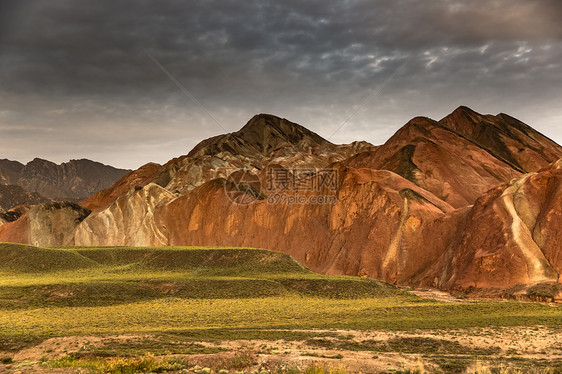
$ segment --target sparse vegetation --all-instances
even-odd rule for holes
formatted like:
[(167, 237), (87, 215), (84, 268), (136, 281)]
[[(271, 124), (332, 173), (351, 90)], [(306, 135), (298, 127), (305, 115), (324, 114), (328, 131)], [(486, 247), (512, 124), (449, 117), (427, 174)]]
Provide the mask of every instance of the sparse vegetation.
[[(502, 353), (498, 347), (474, 347), (447, 339), (412, 337), (399, 337), (384, 339), (356, 339), (349, 335), (341, 335), (333, 329), (364, 330), (411, 330), (511, 326), (562, 326), (562, 308), (536, 303), (486, 301), (459, 303), (449, 303), (423, 299), (386, 283), (352, 277), (319, 275), (301, 266), (287, 255), (271, 251), (243, 248), (62, 248), (52, 249), (0, 244), (0, 351), (14, 352), (52, 337), (75, 336), (101, 336), (129, 334), (135, 338), (105, 342), (99, 345), (76, 346), (59, 358), (42, 360), (44, 368), (79, 367), (101, 372), (155, 372), (190, 370), (194, 367), (188, 360), (176, 361), (174, 356), (219, 355), (198, 370), (209, 368), (212, 372), (244, 370), (254, 366), (258, 354), (283, 355), (265, 344), (259, 353), (248, 351), (225, 352), (223, 347), (199, 343), (234, 340), (297, 341), (303, 342), (302, 357), (344, 362), (348, 352), (370, 352), (369, 358), (391, 353), (427, 355), (442, 372), (462, 372), (473, 366), (473, 357), (491, 357)], [(312, 364), (307, 367), (268, 366), (269, 373), (346, 373), (343, 367)], [(552, 366), (538, 362), (516, 361), (519, 366), (533, 365)], [(13, 365), (9, 355), (1, 360), (0, 365)]]
[(73, 356), (67, 356), (46, 362), (42, 365), (47, 368), (84, 368), (92, 370), (93, 372), (119, 374), (134, 373), (158, 373), (174, 371), (178, 371), (186, 368), (186, 364), (183, 360), (173, 359), (159, 359), (152, 356), (134, 357), (97, 358), (77, 358)]

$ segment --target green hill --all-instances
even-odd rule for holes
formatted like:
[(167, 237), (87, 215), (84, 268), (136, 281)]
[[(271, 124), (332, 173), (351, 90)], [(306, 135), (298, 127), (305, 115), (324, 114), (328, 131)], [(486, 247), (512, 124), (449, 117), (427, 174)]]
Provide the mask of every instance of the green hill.
[(330, 277), (317, 274), (304, 267), (286, 254), (267, 250), (243, 248), (196, 248), (192, 247), (156, 248), (106, 247), (94, 248), (42, 248), (10, 244), (0, 244), (0, 306), (9, 309), (16, 309), (47, 306), (104, 306), (166, 298), (201, 299), (225, 299), (258, 298), (278, 296), (310, 296), (347, 299), (388, 295), (408, 295), (394, 287), (374, 280), (349, 277)]
[(12, 273), (16, 274), (20, 273), (49, 272), (65, 270), (67, 271), (94, 267), (98, 265), (96, 262), (73, 251), (69, 251), (54, 249), (49, 249), (17, 244), (0, 243), (0, 273)]
[(305, 268), (288, 255), (274, 251), (245, 248), (199, 248), (191, 247), (136, 248), (120, 247), (104, 248), (41, 248), (10, 244), (0, 244), (0, 350), (16, 350), (27, 344), (50, 337), (119, 334), (149, 334), (208, 340), (216, 339), (280, 337), (298, 333), (301, 329), (425, 329), (494, 326), (561, 326), (562, 308), (530, 303), (487, 301), (448, 303), (420, 298), (394, 286), (376, 280), (353, 277), (319, 275)]

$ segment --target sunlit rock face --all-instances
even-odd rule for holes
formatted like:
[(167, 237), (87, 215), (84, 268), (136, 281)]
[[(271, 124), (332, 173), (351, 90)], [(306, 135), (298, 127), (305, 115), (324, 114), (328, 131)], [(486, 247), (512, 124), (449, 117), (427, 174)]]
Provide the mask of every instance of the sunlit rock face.
[(421, 276), (423, 284), (448, 289), (494, 288), (505, 289), (517, 284), (533, 284), (553, 282), (559, 282), (562, 271), (561, 241), (562, 237), (562, 171), (560, 161), (538, 172), (526, 174), (489, 191), (477, 200), (473, 207), (464, 211), (464, 217), (457, 226), (454, 235), (439, 246), (446, 248), (439, 260)]

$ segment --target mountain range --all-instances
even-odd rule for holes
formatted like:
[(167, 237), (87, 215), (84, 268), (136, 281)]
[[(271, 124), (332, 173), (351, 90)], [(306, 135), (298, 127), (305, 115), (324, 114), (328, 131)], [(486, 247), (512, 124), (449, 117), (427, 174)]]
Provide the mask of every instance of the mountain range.
[[(256, 247), (286, 252), (314, 271), (329, 274), (342, 274), (376, 278), (391, 283), (416, 287), (429, 287), (477, 296), (542, 297), (559, 298), (562, 263), (562, 147), (524, 123), (506, 114), (482, 115), (466, 107), (460, 107), (438, 122), (422, 116), (412, 119), (384, 144), (377, 146), (364, 142), (336, 145), (298, 124), (267, 114), (256, 115), (239, 131), (204, 140), (189, 152), (162, 165), (151, 163), (124, 175), (112, 186), (91, 195), (80, 204), (50, 203), (35, 206), (16, 221), (0, 226), (0, 240), (47, 246), (62, 245), (97, 246), (166, 246), (189, 245)], [(79, 197), (83, 191), (97, 190), (87, 183), (79, 185), (61, 176), (56, 182)], [(41, 186), (38, 177), (25, 186)], [(54, 196), (47, 187), (39, 192)]]
[(8, 210), (18, 205), (32, 205), (53, 200), (68, 200), (78, 202), (99, 191), (109, 187), (118, 179), (130, 171), (116, 168), (86, 159), (74, 160), (58, 165), (46, 160), (36, 158), (25, 165), (19, 162), (5, 159), (0, 160), (0, 209)]

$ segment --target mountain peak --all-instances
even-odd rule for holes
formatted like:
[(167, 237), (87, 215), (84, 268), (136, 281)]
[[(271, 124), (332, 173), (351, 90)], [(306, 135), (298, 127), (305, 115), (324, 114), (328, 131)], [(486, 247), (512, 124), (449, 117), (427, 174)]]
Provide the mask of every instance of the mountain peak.
[(322, 144), (332, 144), (327, 140), (298, 124), (282, 118), (269, 114), (262, 113), (254, 116), (237, 132), (220, 135), (202, 141), (189, 152), (188, 156), (203, 155), (214, 155), (221, 152), (227, 151), (233, 154), (249, 154), (258, 153), (265, 155), (283, 148), (305, 144), (307, 148), (316, 146)]
[(298, 124), (283, 118), (268, 114), (258, 114), (253, 117), (243, 128), (234, 134), (242, 137), (246, 140), (252, 143), (259, 143), (265, 146), (268, 141), (277, 140), (275, 141), (283, 140), (291, 144), (295, 145), (299, 142), (307, 138), (317, 144), (329, 142), (317, 134)]
[(482, 115), (467, 106), (461, 105), (455, 109), (451, 114), (456, 113), (462, 113), (476, 115)]
[(448, 115), (443, 118), (443, 119), (439, 121), (440, 123), (445, 122), (462, 122), (471, 124), (480, 122), (484, 116), (477, 112), (466, 106), (461, 105)]
[(243, 131), (244, 129), (251, 128), (257, 126), (261, 126), (268, 125), (273, 126), (281, 121), (287, 119), (270, 114), (265, 113), (261, 113), (255, 115), (242, 127), (240, 131)]
[(439, 121), (441, 125), (460, 134), (499, 159), (507, 163), (514, 169), (521, 172), (536, 170), (537, 166), (543, 167), (559, 158), (561, 147), (524, 123), (508, 115), (502, 113), (495, 115), (478, 113), (469, 108), (461, 106), (450, 114)]
[(238, 131), (234, 134), (242, 134), (252, 132), (258, 132), (262, 131), (266, 128), (272, 128), (278, 131), (283, 132), (283, 127), (282, 122), (290, 122), (284, 118), (278, 117), (274, 115), (262, 113), (260, 114), (256, 114)]
[(34, 165), (34, 164), (41, 165), (47, 165), (45, 164), (52, 165), (58, 165), (48, 160), (36, 157), (34, 159), (27, 164), (27, 166)]
[(405, 125), (432, 125), (436, 122), (434, 120), (428, 117), (422, 116), (417, 116), (408, 121), (409, 122)]

